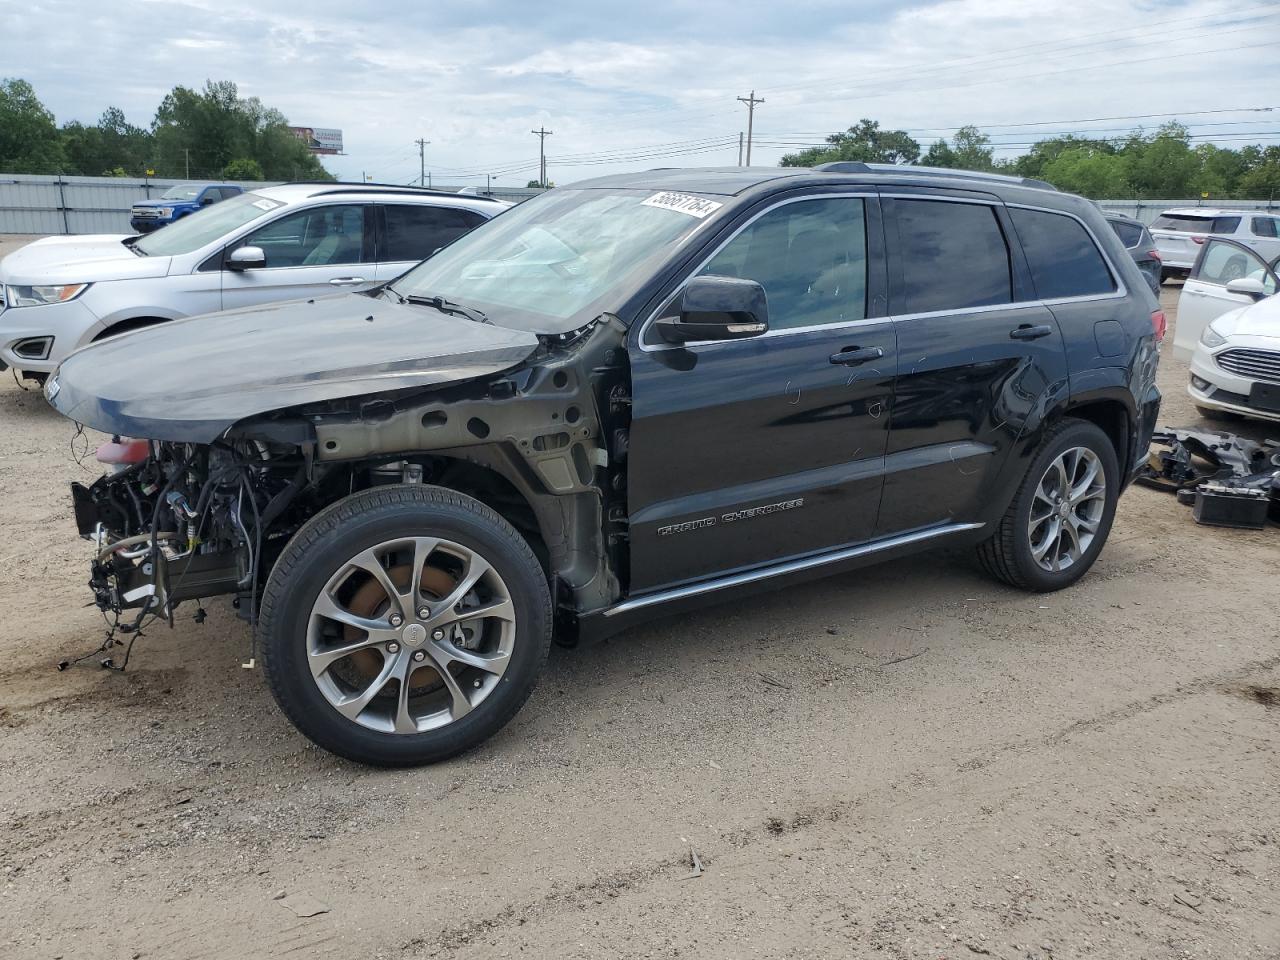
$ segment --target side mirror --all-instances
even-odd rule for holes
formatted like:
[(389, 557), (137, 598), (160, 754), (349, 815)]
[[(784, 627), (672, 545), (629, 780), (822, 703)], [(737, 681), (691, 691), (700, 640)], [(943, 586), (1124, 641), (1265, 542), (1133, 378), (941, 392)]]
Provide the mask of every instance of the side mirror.
[(211, 196), (207, 195), (201, 198), (200, 203), (203, 206), (211, 205), (215, 202), (215, 198)]
[(735, 340), (758, 336), (768, 331), (768, 311), (766, 293), (758, 282), (746, 279), (706, 276), (691, 279), (682, 292), (679, 317), (660, 318), (655, 324), (658, 334), (669, 343), (684, 343), (694, 341)]
[(264, 268), (267, 264), (265, 253), (260, 246), (243, 246), (231, 252), (226, 259), (225, 265), (228, 270), (241, 271)]
[(1268, 295), (1261, 281), (1254, 278), (1238, 278), (1228, 282), (1225, 289), (1231, 293), (1247, 296), (1257, 302)]

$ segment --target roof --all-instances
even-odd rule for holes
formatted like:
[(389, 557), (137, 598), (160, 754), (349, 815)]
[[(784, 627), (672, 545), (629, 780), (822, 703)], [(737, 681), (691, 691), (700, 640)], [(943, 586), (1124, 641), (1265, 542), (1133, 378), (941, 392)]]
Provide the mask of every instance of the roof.
[(511, 205), (495, 198), (454, 193), (401, 185), (385, 184), (367, 184), (318, 181), (314, 182), (295, 182), (255, 188), (252, 192), (288, 203), (296, 203), (302, 200), (326, 197), (367, 201), (390, 197), (401, 199), (415, 198), (425, 201), (438, 202), (442, 205), (455, 206), (491, 211)]
[(800, 167), (660, 168), (647, 171), (609, 175), (575, 183), (573, 187), (590, 189), (611, 188), (630, 188), (660, 190), (678, 190), (711, 195), (736, 196), (762, 186), (790, 181), (798, 185), (831, 182), (848, 182), (852, 179), (871, 179), (890, 178), (897, 185), (914, 182), (923, 185), (940, 185), (945, 183), (960, 188), (989, 190), (1000, 186), (1019, 187), (1043, 190), (1056, 190), (1043, 181), (997, 174), (918, 166), (854, 162), (827, 163), (814, 168)]
[(1159, 215), (1164, 216), (1175, 215), (1173, 216), (1200, 217), (1237, 216), (1264, 211), (1255, 211), (1251, 209), (1228, 208), (1192, 207), (1190, 208), (1172, 208), (1164, 211)]

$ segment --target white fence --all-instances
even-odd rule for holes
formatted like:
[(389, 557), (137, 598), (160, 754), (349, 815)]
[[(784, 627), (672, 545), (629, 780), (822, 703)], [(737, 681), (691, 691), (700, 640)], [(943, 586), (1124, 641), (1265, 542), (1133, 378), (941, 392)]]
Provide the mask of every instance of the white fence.
[[(0, 174), (0, 234), (127, 234), (133, 232), (129, 224), (129, 211), (132, 204), (141, 200), (157, 198), (171, 186), (184, 182), (209, 182), (160, 179), (106, 178)], [(493, 188), (492, 196), (519, 202), (542, 191), (535, 189)], [(240, 186), (251, 189), (268, 185), (263, 183), (241, 182)], [(434, 188), (446, 192), (457, 192), (461, 187), (442, 186)]]

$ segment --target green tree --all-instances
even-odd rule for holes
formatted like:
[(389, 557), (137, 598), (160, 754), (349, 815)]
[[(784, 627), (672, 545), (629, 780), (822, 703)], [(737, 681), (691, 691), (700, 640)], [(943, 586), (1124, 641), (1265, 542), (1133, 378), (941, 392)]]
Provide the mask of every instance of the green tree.
[(140, 176), (145, 169), (152, 142), (149, 132), (129, 123), (121, 110), (111, 106), (103, 114), (95, 126), (87, 126), (75, 121), (65, 124), (60, 130), (67, 172), (92, 176), (110, 176), (115, 169), (126, 171), (120, 175)]
[(1280, 146), (1269, 146), (1265, 148), (1253, 147), (1240, 152), (1253, 151), (1245, 156), (1245, 162), (1248, 168), (1241, 176), (1237, 186), (1237, 194), (1240, 198), (1270, 200), (1280, 199)]
[(1132, 195), (1133, 190), (1126, 177), (1126, 168), (1123, 160), (1113, 152), (1090, 145), (1081, 144), (1060, 152), (1044, 165), (1037, 176), (1053, 184), (1062, 190), (1094, 198), (1124, 198)]
[(265, 180), (333, 179), (301, 140), (292, 135), (283, 114), (262, 104), (258, 98), (240, 99), (235, 83), (228, 81), (208, 81), (202, 93), (180, 86), (173, 89), (161, 102), (152, 125), (155, 148), (155, 168), (159, 176), (176, 177), (185, 175), (188, 156), (192, 173), (201, 176), (217, 175), (235, 159), (248, 159), (258, 162)]
[(238, 158), (229, 162), (223, 169), (221, 176), (229, 180), (242, 181), (262, 181), (266, 179), (261, 165), (256, 160), (249, 158)]
[(943, 138), (935, 142), (920, 161), (922, 165), (944, 167), (982, 172), (994, 170), (994, 150), (990, 145), (990, 138), (973, 125), (961, 127), (952, 137), (950, 145)]
[(1126, 162), (1128, 180), (1132, 183), (1139, 196), (1147, 198), (1179, 198), (1199, 195), (1195, 188), (1202, 161), (1191, 148), (1188, 130), (1179, 123), (1169, 123), (1161, 126), (1153, 136), (1145, 136), (1138, 130), (1126, 139), (1119, 152)]
[(920, 145), (903, 130), (882, 130), (878, 122), (865, 118), (845, 131), (828, 135), (825, 139), (828, 146), (815, 147), (783, 156), (781, 166), (808, 167), (834, 161), (857, 161), (902, 164), (914, 163), (920, 157)]
[(28, 82), (20, 79), (0, 79), (0, 172), (52, 174), (61, 172), (65, 159), (53, 114), (43, 105)]

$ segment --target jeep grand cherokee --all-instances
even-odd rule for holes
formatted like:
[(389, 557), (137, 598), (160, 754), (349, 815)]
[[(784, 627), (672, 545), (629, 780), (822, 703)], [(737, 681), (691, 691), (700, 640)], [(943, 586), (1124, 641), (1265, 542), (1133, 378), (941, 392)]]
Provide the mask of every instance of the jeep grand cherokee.
[(946, 544), (971, 543), (992, 575), (1029, 591), (1065, 588), (1087, 572), (1106, 542), (1119, 496), (1142, 461), (1160, 401), (1154, 382), (1164, 318), (1137, 268), (1094, 205), (1035, 181), (858, 163), (807, 169), (664, 170), (609, 177), (551, 191), (482, 226), (378, 289), (180, 321), (101, 343), (70, 356), (45, 388), (52, 405), (72, 420), (120, 438), (101, 453), (110, 471), (90, 486), (72, 486), (80, 533), (96, 541), (91, 580), (97, 604), (127, 632), (189, 600), (228, 593), (255, 627), (270, 685), (283, 711), (316, 743), (350, 758), (385, 766), (436, 761), (479, 743), (509, 721), (530, 694), (554, 635), (565, 644), (614, 632), (644, 619)]

